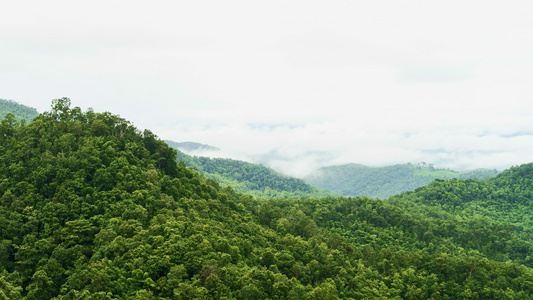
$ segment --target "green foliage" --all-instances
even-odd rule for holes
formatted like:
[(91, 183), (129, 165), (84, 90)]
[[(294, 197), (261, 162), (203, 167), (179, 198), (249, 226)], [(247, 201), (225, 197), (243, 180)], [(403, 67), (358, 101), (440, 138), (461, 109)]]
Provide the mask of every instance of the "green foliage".
[(34, 108), (23, 105), (11, 100), (0, 99), (0, 118), (4, 118), (7, 114), (11, 113), (16, 121), (20, 122), (24, 119), (27, 123), (32, 120), (38, 116), (38, 111)]
[(430, 165), (423, 163), (417, 165), (409, 164), (405, 164), (382, 167), (371, 167), (355, 164), (350, 164), (320, 168), (316, 173), (304, 178), (306, 182), (322, 189), (332, 191), (340, 195), (350, 197), (365, 196), (382, 199), (429, 184), (436, 179), (446, 179), (459, 178), (463, 179), (474, 178), (482, 179), (488, 177), (493, 177), (499, 173), (495, 170), (481, 169), (465, 172), (458, 172), (446, 169), (437, 169)]
[[(303, 180), (281, 174), (271, 169), (259, 164), (255, 164), (231, 159), (200, 157), (188, 155), (178, 150), (178, 159), (185, 162), (189, 166), (194, 168), (207, 177), (215, 179), (224, 186), (230, 186), (237, 191), (262, 198), (294, 198), (335, 196), (335, 193), (320, 190), (304, 182)], [(166, 141), (171, 145), (175, 145), (177, 143)]]
[[(518, 234), (527, 241), (533, 235), (533, 220), (530, 213), (533, 202), (533, 170), (533, 164), (529, 163), (518, 167), (513, 167), (500, 173), (495, 177), (479, 180), (468, 179), (462, 180), (455, 179), (446, 181), (442, 180), (437, 180), (427, 186), (419, 188), (413, 192), (400, 195), (394, 198), (407, 200), (412, 203), (416, 203), (433, 206), (437, 206), (448, 213), (453, 214), (456, 219), (474, 220), (485, 219), (495, 222), (501, 226)], [(513, 245), (518, 248), (519, 243)]]
[(0, 154), (0, 299), (460, 299), (532, 299), (533, 279), (530, 218), (533, 169), (531, 165), (513, 168), (492, 179), (436, 181), (426, 187), (385, 200), (365, 198), (277, 199), (261, 200), (226, 187), (177, 161), (177, 153), (149, 131), (140, 132), (127, 121), (109, 113), (82, 112), (65, 98), (53, 101), (52, 110), (39, 116), (26, 126), (9, 118), (2, 120)]
[(15, 300), (22, 299), (21, 292), (22, 292), (22, 288), (14, 285), (6, 280), (5, 276), (1, 276), (3, 277), (0, 277), (0, 299), (3, 300)]

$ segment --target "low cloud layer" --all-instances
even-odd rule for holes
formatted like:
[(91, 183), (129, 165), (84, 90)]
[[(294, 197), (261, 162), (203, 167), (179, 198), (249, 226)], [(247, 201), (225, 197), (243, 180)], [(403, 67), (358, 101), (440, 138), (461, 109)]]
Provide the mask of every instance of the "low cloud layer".
[(283, 127), (260, 129), (237, 125), (223, 126), (211, 129), (201, 129), (188, 132), (178, 129), (163, 133), (170, 135), (175, 139), (207, 141), (223, 150), (213, 155), (240, 159), (265, 164), (290, 175), (303, 176), (322, 166), (349, 163), (358, 163), (374, 166), (411, 162), (429, 162), (441, 167), (463, 170), (478, 168), (490, 168), (503, 169), (514, 165), (533, 161), (533, 154), (528, 150), (533, 144), (533, 135), (519, 132), (521, 127), (530, 121), (503, 128), (484, 123), (473, 115), (466, 124), (458, 124), (456, 119), (447, 119), (451, 123), (456, 122), (452, 127), (440, 120), (431, 123), (426, 119), (420, 129), (405, 129), (405, 124), (397, 123), (393, 125), (378, 117), (373, 120), (366, 118), (369, 123), (365, 126), (358, 121), (354, 122), (337, 120), (325, 123), (311, 124), (295, 128)]

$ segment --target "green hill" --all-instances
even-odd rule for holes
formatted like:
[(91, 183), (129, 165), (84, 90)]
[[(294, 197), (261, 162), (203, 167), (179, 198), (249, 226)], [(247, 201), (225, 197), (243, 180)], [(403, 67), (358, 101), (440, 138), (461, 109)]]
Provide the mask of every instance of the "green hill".
[(24, 119), (29, 122), (39, 115), (39, 114), (35, 108), (30, 107), (23, 105), (11, 100), (0, 99), (0, 118), (4, 118), (8, 113), (12, 113), (17, 121)]
[(83, 112), (64, 98), (53, 101), (53, 108), (25, 126), (9, 118), (0, 121), (0, 298), (5, 299), (533, 299), (533, 248), (529, 224), (533, 176), (530, 165), (512, 168), (493, 179), (436, 181), (426, 187), (385, 200), (365, 198), (280, 199), (260, 200), (224, 187), (177, 161), (177, 152), (148, 131), (140, 132), (127, 121), (109, 113)]
[(499, 173), (495, 170), (481, 169), (465, 172), (458, 172), (447, 169), (436, 169), (431, 165), (424, 164), (415, 165), (411, 164), (403, 164), (381, 167), (372, 167), (356, 164), (348, 164), (336, 166), (324, 167), (320, 169), (315, 173), (304, 178), (306, 182), (321, 189), (332, 191), (343, 196), (366, 196), (374, 198), (385, 198), (426, 185), (437, 179), (447, 179), (458, 178), (462, 179), (475, 178), (482, 179), (486, 177), (496, 176)]
[(533, 238), (533, 220), (531, 210), (533, 203), (533, 163), (507, 169), (494, 177), (479, 181), (470, 179), (466, 180), (437, 180), (426, 186), (418, 188), (413, 192), (405, 193), (396, 197), (407, 199), (412, 203), (418, 203), (433, 206), (438, 205), (442, 210), (455, 215), (460, 219), (488, 218), (506, 226), (510, 226), (525, 235)]
[[(193, 167), (207, 177), (215, 179), (224, 186), (230, 186), (238, 192), (249, 194), (262, 198), (294, 198), (336, 196), (333, 192), (322, 191), (304, 182), (303, 180), (284, 175), (262, 165), (231, 159), (201, 157), (188, 155), (178, 150), (178, 160), (185, 162), (187, 166)], [(179, 144), (171, 141), (164, 141), (168, 144), (174, 147)]]
[(202, 144), (194, 142), (176, 142), (168, 140), (165, 140), (166, 143), (172, 147), (176, 149), (187, 153), (190, 152), (214, 151), (219, 151), (220, 149), (219, 148), (204, 144)]

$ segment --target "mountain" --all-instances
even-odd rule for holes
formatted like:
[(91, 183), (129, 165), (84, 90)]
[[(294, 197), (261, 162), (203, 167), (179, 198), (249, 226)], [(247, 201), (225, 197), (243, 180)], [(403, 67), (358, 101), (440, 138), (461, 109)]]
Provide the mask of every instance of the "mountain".
[(482, 180), (469, 179), (465, 180), (454, 179), (450, 180), (437, 180), (426, 186), (418, 188), (413, 191), (396, 196), (390, 199), (400, 198), (407, 199), (409, 202), (431, 206), (438, 206), (448, 213), (453, 214), (459, 219), (464, 218), (472, 221), (481, 218), (489, 219), (513, 228), (525, 236), (533, 237), (533, 220), (531, 210), (533, 206), (533, 163), (509, 168), (496, 176)]
[(4, 118), (8, 113), (12, 113), (15, 117), (15, 120), (20, 121), (24, 119), (28, 122), (32, 120), (39, 115), (39, 114), (35, 108), (30, 107), (23, 105), (11, 100), (0, 99), (0, 118)]
[[(262, 165), (231, 159), (202, 157), (188, 155), (178, 150), (178, 160), (185, 162), (187, 166), (192, 167), (207, 177), (215, 179), (224, 186), (230, 186), (237, 191), (263, 198), (291, 198), (336, 196), (335, 193), (320, 190), (300, 179), (284, 175)], [(164, 141), (171, 146), (175, 148), (177, 143), (170, 141)]]
[(65, 98), (54, 100), (52, 109), (26, 125), (9, 118), (0, 121), (0, 298), (6, 299), (533, 299), (533, 242), (530, 223), (533, 188), (533, 165), (511, 168), (491, 180), (441, 180), (424, 187), (385, 200), (339, 197), (261, 200), (224, 187), (177, 160), (177, 152), (149, 131), (140, 132), (127, 121), (110, 113), (82, 112)]
[(375, 198), (386, 198), (405, 191), (410, 191), (430, 183), (436, 179), (446, 179), (459, 178), (463, 179), (474, 178), (481, 179), (497, 175), (499, 171), (486, 169), (481, 169), (465, 172), (458, 172), (447, 169), (436, 169), (431, 165), (423, 164), (403, 164), (381, 167), (370, 167), (358, 164), (348, 164), (335, 166), (323, 167), (313, 174), (303, 178), (308, 183), (321, 189), (332, 191), (341, 195), (349, 197), (364, 196)]
[(165, 140), (166, 143), (172, 147), (179, 150), (185, 152), (183, 153), (188, 153), (209, 152), (213, 152), (220, 151), (220, 149), (219, 148), (204, 144), (202, 144), (194, 142), (176, 142), (168, 140)]

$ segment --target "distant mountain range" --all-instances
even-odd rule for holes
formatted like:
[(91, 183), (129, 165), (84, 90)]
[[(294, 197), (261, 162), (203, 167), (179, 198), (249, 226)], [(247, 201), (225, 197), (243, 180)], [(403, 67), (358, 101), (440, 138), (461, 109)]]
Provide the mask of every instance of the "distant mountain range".
[[(175, 148), (178, 152), (178, 160), (182, 161), (188, 166), (194, 168), (204, 175), (209, 178), (215, 179), (223, 185), (230, 186), (237, 191), (253, 195), (262, 198), (291, 198), (337, 196), (335, 193), (320, 190), (300, 179), (284, 175), (260, 164), (256, 164), (237, 160), (222, 158), (211, 158), (186, 154), (182, 149), (177, 147), (185, 143), (179, 143), (167, 140), (166, 143)], [(215, 147), (194, 143), (186, 143), (184, 144), (200, 145), (200, 149), (219, 149)]]
[(220, 149), (219, 148), (204, 144), (202, 144), (194, 142), (176, 142), (168, 140), (164, 141), (170, 146), (174, 148), (189, 154), (199, 152), (213, 152), (220, 151)]
[(386, 198), (403, 192), (410, 191), (430, 183), (436, 179), (450, 179), (454, 178), (463, 179), (475, 178), (480, 179), (496, 176), (499, 172), (496, 170), (484, 169), (480, 169), (464, 172), (459, 172), (447, 169), (438, 169), (425, 163), (417, 164), (408, 163), (382, 167), (373, 167), (357, 164), (347, 164), (320, 168), (318, 171), (311, 175), (303, 178), (306, 182), (315, 186), (321, 189), (328, 190), (344, 196), (354, 197), (361, 196), (366, 196), (374, 198)]
[(0, 119), (3, 119), (8, 113), (12, 113), (17, 121), (24, 119), (29, 122), (39, 115), (38, 111), (34, 108), (20, 104), (12, 100), (0, 99)]
[(473, 178), (482, 179), (495, 176), (500, 172), (489, 169), (478, 169), (464, 172), (460, 172), (448, 169), (439, 169), (430, 164), (423, 163), (415, 164), (408, 163), (382, 167), (371, 167), (359, 164), (349, 164), (323, 167), (313, 174), (300, 179), (282, 174), (260, 164), (251, 163), (237, 160), (221, 158), (212, 158), (190, 155), (185, 153), (198, 153), (202, 151), (218, 151), (218, 148), (208, 145), (190, 142), (180, 143), (166, 140), (165, 142), (179, 151), (178, 158), (184, 161), (188, 166), (193, 167), (208, 177), (213, 178), (225, 185), (234, 187), (237, 191), (268, 198), (315, 197), (338, 195), (349, 197), (366, 196), (373, 198), (385, 198), (408, 191), (412, 191), (419, 187), (429, 184), (436, 179), (466, 179)]

